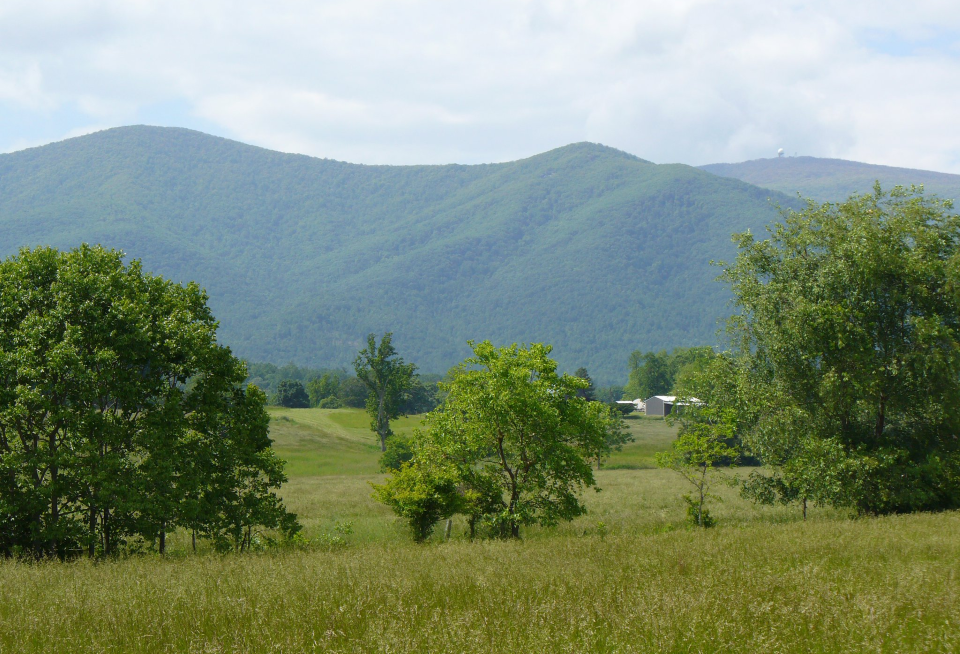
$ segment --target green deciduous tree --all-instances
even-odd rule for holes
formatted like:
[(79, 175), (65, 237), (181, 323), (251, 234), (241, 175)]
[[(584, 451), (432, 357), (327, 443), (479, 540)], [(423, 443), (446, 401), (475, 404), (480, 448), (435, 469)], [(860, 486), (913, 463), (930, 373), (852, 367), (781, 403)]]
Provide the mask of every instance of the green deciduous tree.
[(678, 379), (676, 408), (666, 420), (679, 426), (678, 437), (669, 451), (657, 454), (657, 465), (679, 472), (693, 487), (693, 492), (683, 496), (688, 506), (688, 515), (692, 523), (700, 527), (711, 527), (714, 521), (706, 506), (707, 500), (717, 498), (708, 491), (718, 473), (715, 469), (720, 466), (728, 468), (739, 461), (741, 454), (739, 434), (741, 427), (740, 420), (744, 414), (737, 402), (736, 376), (732, 374), (732, 361), (728, 356), (711, 354), (694, 369), (689, 369)]
[(278, 383), (274, 401), (277, 406), (289, 408), (306, 408), (310, 406), (310, 402), (309, 397), (302, 383), (296, 380), (283, 380)]
[(359, 352), (354, 362), (357, 378), (366, 385), (369, 391), (365, 407), (371, 418), (371, 428), (378, 436), (382, 451), (386, 450), (387, 439), (391, 436), (390, 421), (400, 416), (406, 392), (413, 384), (416, 366), (406, 363), (398, 356), (392, 344), (392, 334), (388, 332), (382, 338), (378, 346), (375, 334), (368, 335), (367, 347)]
[[(50, 248), (26, 249), (0, 264), (0, 522), (0, 553), (66, 557), (81, 552), (112, 554), (134, 539), (157, 544), (163, 552), (167, 532), (184, 526), (213, 536), (257, 526), (297, 528), (272, 491), (283, 481), (282, 465), (271, 452), (263, 395), (254, 387), (241, 387), (247, 373), (242, 363), (216, 342), (216, 322), (207, 306), (205, 293), (195, 284), (181, 286), (143, 272), (137, 260), (125, 266), (120, 252), (85, 246), (65, 253)], [(221, 514), (243, 510), (225, 521)]]
[(430, 465), (423, 463), (416, 465), (405, 463), (382, 485), (374, 485), (374, 497), (389, 506), (400, 516), (407, 520), (416, 541), (421, 542), (428, 538), (437, 522), (456, 513), (461, 505), (461, 496), (458, 491), (458, 478), (455, 470), (447, 466)]
[(854, 197), (842, 204), (808, 204), (805, 210), (784, 212), (782, 222), (770, 227), (768, 240), (756, 240), (749, 232), (735, 236), (739, 251), (736, 261), (725, 267), (722, 278), (731, 285), (739, 314), (730, 321), (740, 390), (744, 442), (774, 470), (772, 479), (753, 479), (750, 490), (757, 496), (852, 507), (864, 514), (960, 507), (960, 353), (960, 254), (960, 222), (949, 203), (927, 198), (917, 189), (884, 193), (877, 187), (875, 193)]
[(418, 432), (413, 466), (455, 471), (464, 504), (461, 508), (475, 526), (480, 519), (488, 523), (498, 536), (518, 537), (521, 526), (531, 524), (552, 525), (578, 516), (586, 511), (578, 496), (582, 489), (596, 485), (588, 460), (604, 450), (611, 418), (609, 407), (597, 402), (588, 402), (577, 394), (587, 383), (577, 377), (556, 374), (556, 362), (549, 358), (550, 347), (542, 344), (498, 348), (486, 341), (471, 345), (475, 354), (450, 372), (450, 381), (441, 385), (447, 393), (444, 403), (428, 417), (429, 431)]
[(657, 462), (660, 467), (669, 468), (681, 474), (694, 488), (693, 492), (684, 496), (688, 506), (688, 514), (695, 525), (702, 527), (712, 526), (713, 520), (705, 506), (707, 499), (712, 497), (709, 492), (711, 476), (717, 464), (735, 462), (739, 451), (729, 444), (733, 436), (734, 415), (731, 409), (703, 407), (694, 411), (685, 406), (679, 413), (688, 415), (682, 419), (678, 437), (669, 451), (657, 453)]

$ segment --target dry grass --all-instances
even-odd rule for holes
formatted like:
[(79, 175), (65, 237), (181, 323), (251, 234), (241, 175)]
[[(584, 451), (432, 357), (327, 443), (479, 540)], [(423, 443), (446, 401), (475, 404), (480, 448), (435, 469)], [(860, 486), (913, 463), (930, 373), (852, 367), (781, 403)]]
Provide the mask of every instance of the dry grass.
[[(730, 487), (717, 488), (725, 500), (713, 508), (721, 526), (705, 532), (684, 528), (679, 477), (663, 470), (605, 469), (598, 476), (603, 492), (586, 495), (591, 514), (555, 529), (529, 529), (522, 542), (468, 542), (459, 524), (451, 541), (412, 545), (400, 522), (370, 499), (369, 480), (378, 478), (373, 437), (356, 425), (358, 414), (304, 411), (276, 424), (277, 446), (285, 458), (299, 451), (300, 467), (283, 492), (288, 504), (303, 517), (309, 537), (329, 531), (336, 519), (354, 524), (347, 548), (268, 551), (241, 556), (189, 555), (182, 551), (164, 559), (149, 555), (99, 563), (0, 563), (0, 652), (651, 652), (960, 652), (960, 513), (853, 520), (828, 510), (815, 510), (804, 524), (794, 508), (759, 509), (739, 499)], [(648, 436), (621, 455), (637, 463), (671, 437), (664, 425), (651, 422), (634, 425)]]

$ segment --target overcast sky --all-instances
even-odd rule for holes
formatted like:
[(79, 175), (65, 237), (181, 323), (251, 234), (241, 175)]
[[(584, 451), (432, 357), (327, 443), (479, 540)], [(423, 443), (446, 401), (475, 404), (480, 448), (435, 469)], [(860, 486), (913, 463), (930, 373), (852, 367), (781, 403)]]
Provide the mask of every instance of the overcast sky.
[(512, 160), (581, 140), (605, 143), (659, 163), (705, 164), (774, 156), (780, 146), (789, 154), (823, 156), (960, 173), (960, 1), (831, 0), (820, 2), (659, 0), (651, 2), (481, 0), (476, 2), (233, 0), (80, 0), (59, 2), (0, 0), (0, 151), (8, 152), (113, 126), (143, 123), (187, 127), (274, 149), (362, 163), (474, 163)]

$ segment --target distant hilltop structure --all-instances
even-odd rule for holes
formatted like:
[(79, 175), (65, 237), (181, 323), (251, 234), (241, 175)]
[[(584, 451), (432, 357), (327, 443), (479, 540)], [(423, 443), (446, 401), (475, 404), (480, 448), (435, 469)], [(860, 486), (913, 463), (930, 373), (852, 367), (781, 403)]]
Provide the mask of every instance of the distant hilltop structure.
[(784, 155), (784, 150), (783, 148), (779, 148), (777, 152), (778, 158), (782, 158)]

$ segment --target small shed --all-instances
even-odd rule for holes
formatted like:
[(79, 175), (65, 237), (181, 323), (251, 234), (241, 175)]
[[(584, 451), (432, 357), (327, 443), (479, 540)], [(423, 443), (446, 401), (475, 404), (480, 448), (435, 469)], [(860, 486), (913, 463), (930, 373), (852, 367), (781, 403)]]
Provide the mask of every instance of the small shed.
[[(646, 411), (646, 415), (651, 416), (657, 416), (664, 417), (672, 413), (675, 406), (685, 406), (686, 402), (677, 403), (676, 396), (664, 396), (658, 395), (645, 400)], [(690, 398), (693, 403), (699, 403), (698, 398)]]
[(671, 413), (676, 400), (676, 396), (667, 396), (655, 395), (645, 400), (646, 415), (651, 416), (658, 416), (663, 417)]

